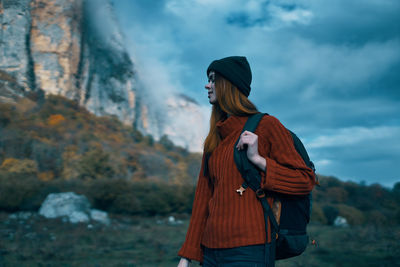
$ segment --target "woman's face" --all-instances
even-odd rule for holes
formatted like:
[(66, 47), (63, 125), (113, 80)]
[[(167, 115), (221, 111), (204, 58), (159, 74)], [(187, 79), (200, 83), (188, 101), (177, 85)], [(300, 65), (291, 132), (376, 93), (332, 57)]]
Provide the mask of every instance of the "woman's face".
[(210, 71), (208, 79), (208, 84), (205, 85), (205, 88), (208, 92), (209, 103), (212, 104), (216, 104), (217, 102), (217, 98), (215, 90), (215, 73), (214, 71)]

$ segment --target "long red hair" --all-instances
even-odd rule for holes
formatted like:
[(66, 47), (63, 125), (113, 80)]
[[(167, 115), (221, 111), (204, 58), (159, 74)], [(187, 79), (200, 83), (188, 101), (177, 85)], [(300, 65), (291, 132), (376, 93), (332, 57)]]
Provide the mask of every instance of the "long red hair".
[(221, 138), (216, 127), (217, 122), (225, 119), (229, 116), (248, 116), (259, 112), (255, 106), (244, 94), (240, 92), (238, 88), (229, 81), (217, 73), (215, 73), (215, 91), (217, 99), (217, 103), (213, 104), (210, 120), (210, 129), (204, 143), (204, 152), (206, 155), (210, 155), (220, 142)]

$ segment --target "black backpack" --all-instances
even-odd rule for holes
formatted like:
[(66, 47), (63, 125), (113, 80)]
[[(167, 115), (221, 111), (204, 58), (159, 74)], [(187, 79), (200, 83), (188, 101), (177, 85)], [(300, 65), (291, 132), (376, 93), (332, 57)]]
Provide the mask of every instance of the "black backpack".
[[(234, 160), (245, 182), (241, 185), (245, 189), (248, 187), (255, 191), (258, 198), (263, 206), (265, 223), (265, 230), (270, 220), (271, 230), (271, 243), (266, 243), (265, 252), (266, 267), (274, 266), (275, 260), (284, 259), (300, 255), (306, 248), (309, 242), (309, 239), (306, 231), (306, 227), (309, 222), (310, 218), (312, 202), (312, 194), (302, 195), (301, 196), (284, 194), (272, 192), (267, 193), (275, 199), (279, 199), (281, 207), (280, 219), (280, 223), (278, 224), (273, 211), (267, 201), (266, 192), (260, 188), (261, 178), (258, 168), (249, 161), (245, 150), (240, 150), (234, 149)], [(302, 158), (307, 166), (315, 172), (315, 168), (308, 155), (304, 146), (298, 137), (288, 129), (292, 136), (293, 142), (295, 148)], [(269, 114), (258, 113), (249, 117), (244, 127), (242, 132), (246, 130), (254, 132), (263, 116)], [(234, 144), (236, 146), (239, 140)]]

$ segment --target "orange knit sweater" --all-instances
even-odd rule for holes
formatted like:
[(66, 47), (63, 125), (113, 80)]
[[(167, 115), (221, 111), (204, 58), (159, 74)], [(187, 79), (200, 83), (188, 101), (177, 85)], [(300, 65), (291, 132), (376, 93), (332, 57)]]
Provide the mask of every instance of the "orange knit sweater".
[[(262, 207), (253, 190), (249, 188), (240, 196), (236, 191), (244, 182), (235, 164), (233, 156), (234, 144), (238, 138), (248, 117), (231, 116), (224, 121), (218, 122), (217, 127), (222, 139), (221, 143), (216, 148), (209, 159), (209, 178), (203, 175), (204, 157), (198, 180), (190, 223), (184, 243), (178, 254), (179, 256), (203, 262), (202, 245), (211, 248), (227, 248), (266, 243), (265, 225)], [(262, 172), (262, 189), (289, 194), (306, 194), (311, 191), (315, 183), (313, 171), (307, 167), (294, 147), (291, 135), (279, 121), (274, 116), (264, 116), (255, 132), (258, 136), (258, 146), (259, 154), (266, 159), (266, 172)], [(274, 201), (269, 197), (270, 204)]]

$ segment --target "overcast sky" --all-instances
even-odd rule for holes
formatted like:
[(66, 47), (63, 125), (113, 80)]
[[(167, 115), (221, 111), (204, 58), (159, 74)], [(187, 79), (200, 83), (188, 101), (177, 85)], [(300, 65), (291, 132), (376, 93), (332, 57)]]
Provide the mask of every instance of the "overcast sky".
[(127, 42), (128, 49), (138, 69), (147, 76), (158, 90), (183, 92), (205, 106), (209, 104), (204, 85), (207, 79), (205, 71), (212, 60), (234, 55), (246, 56), (251, 66), (253, 74), (252, 90), (249, 99), (255, 103), (259, 110), (275, 116), (288, 128), (297, 133), (306, 145), (319, 173), (357, 182), (378, 183), (389, 187), (400, 180), (400, 0), (338, 0), (332, 1), (310, 0), (291, 1), (201, 0), (113, 0), (118, 19)]

